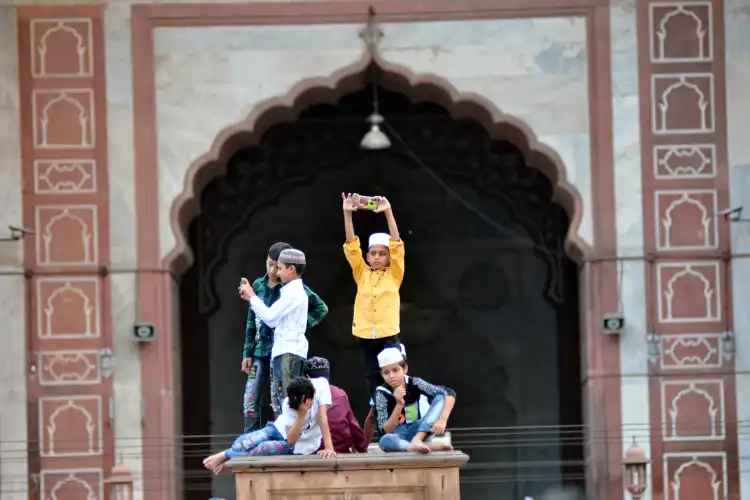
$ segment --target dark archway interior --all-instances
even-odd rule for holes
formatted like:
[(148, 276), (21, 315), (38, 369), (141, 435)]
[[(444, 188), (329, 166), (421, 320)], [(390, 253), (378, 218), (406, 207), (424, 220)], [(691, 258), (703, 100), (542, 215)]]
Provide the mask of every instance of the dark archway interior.
[[(213, 180), (201, 194), (202, 212), (190, 226), (189, 239), (197, 260), (184, 277), (181, 290), (183, 422), (184, 442), (186, 498), (205, 499), (212, 478), (201, 471), (200, 461), (210, 447), (209, 434), (226, 434), (212, 441), (227, 445), (242, 428), (241, 406), (244, 375), (239, 371), (247, 306), (235, 296), (240, 276), (252, 279), (264, 273), (265, 252), (270, 244), (281, 239), (307, 251), (309, 262), (304, 281), (329, 303), (330, 315), (308, 334), (311, 355), (328, 356), (333, 366), (332, 382), (345, 389), (361, 421), (368, 410), (360, 355), (350, 328), (355, 287), (341, 249), (344, 237), (339, 193), (346, 191), (388, 196), (407, 248), (407, 269), (402, 291), (402, 330), (412, 373), (456, 389), (459, 398), (450, 423), (455, 445), (470, 454), (470, 463), (462, 472), (462, 494), (471, 499), (520, 498), (539, 495), (548, 485), (583, 482), (577, 269), (564, 255), (563, 242), (570, 222), (562, 208), (551, 201), (553, 186), (508, 142), (492, 139), (476, 121), (452, 119), (446, 110), (432, 103), (412, 103), (405, 96), (379, 88), (380, 110), (391, 126), (392, 149), (376, 152), (359, 149), (359, 141), (368, 128), (363, 119), (371, 112), (372, 92), (367, 88), (342, 98), (338, 104), (311, 107), (295, 122), (271, 127), (256, 146), (239, 151), (229, 160), (225, 176)], [(365, 241), (370, 232), (387, 230), (383, 216), (357, 212), (355, 230)]]

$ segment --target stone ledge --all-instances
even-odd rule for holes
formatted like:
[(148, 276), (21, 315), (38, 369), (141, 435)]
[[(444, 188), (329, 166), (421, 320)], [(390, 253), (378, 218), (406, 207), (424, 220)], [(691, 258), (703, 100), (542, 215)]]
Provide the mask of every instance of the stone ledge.
[(460, 451), (453, 450), (421, 454), (411, 452), (399, 453), (378, 453), (344, 454), (328, 459), (321, 459), (314, 455), (305, 455), (266, 457), (246, 457), (231, 459), (224, 466), (235, 473), (240, 472), (286, 472), (320, 470), (330, 471), (347, 470), (377, 470), (398, 468), (403, 469), (462, 467), (468, 462), (469, 456)]

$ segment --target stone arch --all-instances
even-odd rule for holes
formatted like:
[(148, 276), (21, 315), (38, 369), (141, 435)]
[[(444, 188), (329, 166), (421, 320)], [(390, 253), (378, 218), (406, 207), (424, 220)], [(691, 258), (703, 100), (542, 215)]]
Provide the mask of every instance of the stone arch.
[(164, 258), (164, 265), (177, 275), (181, 275), (192, 265), (194, 258), (186, 237), (190, 222), (200, 213), (200, 193), (210, 181), (224, 173), (228, 159), (239, 149), (258, 144), (265, 131), (276, 124), (294, 122), (302, 111), (314, 104), (334, 104), (342, 97), (370, 83), (368, 69), (372, 63), (378, 67), (378, 83), (389, 90), (402, 93), (415, 102), (433, 102), (444, 107), (453, 118), (473, 119), (480, 123), (492, 138), (507, 140), (518, 147), (527, 163), (542, 172), (554, 187), (553, 200), (565, 209), (571, 222), (565, 241), (565, 249), (574, 260), (581, 262), (591, 255), (593, 248), (577, 234), (584, 215), (582, 196), (568, 180), (565, 167), (559, 155), (549, 146), (540, 142), (531, 128), (520, 119), (504, 113), (488, 99), (476, 93), (461, 93), (448, 81), (434, 74), (416, 74), (406, 67), (384, 61), (380, 55), (365, 54), (359, 61), (338, 70), (326, 77), (309, 78), (298, 82), (286, 95), (269, 99), (257, 105), (244, 120), (227, 127), (218, 134), (209, 151), (195, 160), (188, 169), (181, 194), (172, 203), (170, 213), (170, 225), (175, 237), (175, 246)]

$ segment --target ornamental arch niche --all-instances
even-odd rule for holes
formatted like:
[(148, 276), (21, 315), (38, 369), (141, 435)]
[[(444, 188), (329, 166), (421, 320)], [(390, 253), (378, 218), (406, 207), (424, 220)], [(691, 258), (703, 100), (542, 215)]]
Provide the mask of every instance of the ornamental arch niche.
[[(541, 344), (537, 351), (514, 354), (512, 361), (501, 360), (502, 340), (475, 337), (459, 359), (474, 359), (490, 382), (474, 389), (471, 380), (457, 380), (453, 386), (462, 395), (462, 407), (474, 413), (456, 414), (456, 439), (469, 442), (472, 429), (486, 424), (497, 428), (528, 424), (528, 418), (515, 399), (534, 392), (523, 384), (549, 385), (556, 402), (538, 411), (554, 415), (554, 424), (580, 426), (582, 419), (577, 269), (573, 261), (584, 262), (592, 249), (577, 235), (583, 214), (581, 197), (567, 180), (561, 159), (521, 122), (502, 113), (479, 95), (460, 95), (452, 85), (433, 76), (416, 76), (403, 68), (367, 58), (326, 78), (302, 81), (286, 96), (262, 104), (244, 121), (221, 132), (210, 151), (190, 167), (182, 193), (173, 204), (170, 221), (178, 243), (164, 262), (175, 274), (182, 275), (181, 304), (182, 387), (191, 387), (182, 397), (184, 435), (226, 435), (241, 426), (237, 395), (226, 395), (236, 403), (216, 411), (217, 387), (241, 387), (241, 380), (223, 380), (221, 384), (210, 382), (217, 370), (211, 368), (217, 345), (234, 343), (234, 338), (217, 338), (213, 329), (242, 321), (241, 304), (227, 306), (225, 289), (236, 289), (236, 280), (221, 272), (238, 259), (234, 250), (257, 213), (283, 201), (288, 192), (272, 186), (261, 194), (272, 199), (260, 208), (237, 197), (221, 200), (222, 187), (233, 190), (241, 161), (250, 162), (255, 151), (267, 151), (300, 133), (300, 125), (343, 109), (363, 110), (356, 140), (345, 142), (355, 150), (350, 170), (363, 165), (362, 156), (381, 155), (403, 168), (410, 160), (395, 146), (386, 152), (366, 152), (356, 147), (370, 109), (352, 104), (368, 93), (374, 68), (381, 93), (382, 114), (389, 120), (386, 102), (397, 103), (410, 114), (430, 111), (453, 125), (450, 131), (466, 131), (482, 145), (499, 145), (497, 154), (510, 156), (506, 185), (520, 187), (511, 198), (496, 203), (511, 214), (513, 229), (534, 226), (540, 231), (526, 233), (535, 246), (554, 250), (557, 262), (547, 261), (549, 254), (533, 252), (546, 281), (534, 290), (534, 299), (545, 307), (539, 324), (550, 342), (542, 342), (530, 332), (522, 350)], [(466, 259), (453, 278), (453, 291), (425, 294), (429, 287), (425, 269), (409, 263), (409, 278), (402, 289), (402, 330), (413, 332), (406, 341), (412, 363), (426, 379), (437, 376), (439, 370), (428, 360), (451, 353), (433, 351), (439, 330), (475, 331), (480, 321), (467, 319), (467, 310), (486, 321), (502, 307), (509, 314), (507, 270), (494, 268), (490, 261)], [(361, 420), (367, 408), (357, 381), (361, 370), (354, 340), (345, 330), (351, 323), (351, 304), (354, 292), (347, 287), (351, 281), (341, 269), (326, 266), (326, 286), (320, 284), (320, 272), (310, 266), (305, 279), (328, 302), (332, 312), (310, 335), (312, 353), (330, 358), (334, 367), (334, 382), (346, 389)], [(525, 462), (544, 463), (544, 449), (528, 450), (506, 445), (502, 451), (471, 450), (472, 461), (480, 465)], [(332, 198), (319, 213), (332, 228), (325, 238), (327, 260), (340, 262), (341, 224), (340, 201)], [(488, 468), (490, 474), (513, 474), (501, 491), (510, 498), (541, 494), (549, 483), (526, 484), (518, 472)], [(498, 486), (479, 470), (464, 487), (466, 498), (494, 498)], [(544, 444), (555, 449), (561, 463), (584, 463), (580, 441), (568, 448), (557, 435)], [(546, 360), (549, 374), (519, 382), (517, 374), (526, 363), (524, 355)], [(554, 472), (540, 465), (535, 477), (581, 478), (580, 470), (572, 471), (559, 464)], [(210, 229), (215, 240), (209, 254), (196, 238), (210, 239), (196, 228), (206, 219), (222, 221)], [(184, 470), (199, 470), (201, 453), (186, 452)], [(494, 294), (489, 289), (477, 291), (476, 283), (486, 279), (502, 284)], [(485, 169), (468, 161), (462, 182), (469, 186), (476, 169)], [(197, 482), (212, 482), (211, 478), (187, 477), (185, 491), (197, 491)], [(215, 480), (213, 495), (231, 497), (231, 484), (217, 487)], [(533, 219), (526, 208), (544, 205), (543, 218)], [(398, 220), (408, 210), (405, 203), (393, 202)], [(222, 351), (234, 361), (241, 342)], [(415, 240), (406, 224), (401, 228), (408, 245)], [(268, 160), (263, 166), (267, 171), (285, 166)], [(250, 175), (241, 175), (241, 183), (256, 182)], [(215, 423), (229, 413), (226, 428)], [(262, 265), (263, 256), (245, 260)], [(299, 183), (313, 183), (318, 173)], [(549, 226), (524, 220), (551, 221)], [(498, 443), (516, 438), (496, 436)], [(417, 156), (430, 149), (422, 145)], [(228, 211), (217, 214), (222, 203)], [(257, 266), (246, 277), (256, 276)], [(554, 373), (546, 383), (540, 379)], [(292, 243), (296, 240), (273, 235)]]
[(325, 78), (312, 78), (301, 81), (284, 96), (268, 100), (255, 107), (245, 120), (227, 127), (218, 134), (210, 150), (192, 163), (187, 172), (181, 194), (174, 200), (170, 213), (170, 224), (177, 243), (164, 259), (166, 266), (179, 276), (194, 263), (194, 255), (186, 240), (189, 223), (200, 213), (200, 193), (210, 181), (225, 172), (227, 161), (237, 150), (257, 144), (264, 132), (274, 125), (294, 122), (301, 112), (313, 105), (335, 103), (343, 96), (370, 83), (370, 65), (375, 64), (378, 71), (378, 84), (387, 89), (405, 95), (413, 102), (433, 102), (445, 108), (454, 119), (471, 119), (479, 122), (493, 139), (501, 139), (512, 143), (522, 152), (527, 164), (537, 169), (549, 179), (554, 188), (553, 200), (564, 208), (569, 217), (570, 225), (565, 242), (565, 248), (571, 258), (579, 262), (592, 252), (592, 247), (579, 236), (584, 207), (581, 195), (568, 180), (563, 161), (551, 147), (539, 142), (533, 130), (522, 121), (504, 113), (483, 96), (471, 93), (460, 93), (449, 81), (434, 75), (416, 75), (407, 68), (386, 62), (377, 55), (365, 57), (357, 63), (342, 69)]

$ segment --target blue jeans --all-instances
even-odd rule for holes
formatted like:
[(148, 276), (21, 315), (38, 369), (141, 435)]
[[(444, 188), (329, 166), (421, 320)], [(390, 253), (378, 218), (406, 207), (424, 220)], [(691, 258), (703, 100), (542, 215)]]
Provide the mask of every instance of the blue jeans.
[(228, 460), (235, 457), (258, 456), (289, 455), (293, 454), (294, 446), (286, 441), (273, 424), (269, 423), (262, 429), (249, 433), (240, 435), (235, 440), (231, 448), (224, 451), (224, 455)]
[(270, 357), (254, 358), (248, 376), (245, 388), (243, 402), (244, 424), (244, 433), (248, 434), (261, 428), (261, 408), (262, 392), (269, 378), (270, 370)]
[(271, 405), (276, 417), (280, 416), (282, 403), (286, 397), (286, 389), (293, 378), (301, 376), (305, 358), (291, 353), (287, 353), (276, 356), (271, 362)]
[(410, 423), (406, 423), (398, 425), (393, 433), (387, 434), (381, 437), (379, 444), (381, 449), (386, 452), (402, 452), (407, 450), (410, 443), (417, 433), (422, 432), (430, 434), (434, 424), (439, 418), (443, 410), (445, 399), (444, 395), (437, 395), (433, 399), (429, 409), (422, 419)]

